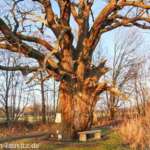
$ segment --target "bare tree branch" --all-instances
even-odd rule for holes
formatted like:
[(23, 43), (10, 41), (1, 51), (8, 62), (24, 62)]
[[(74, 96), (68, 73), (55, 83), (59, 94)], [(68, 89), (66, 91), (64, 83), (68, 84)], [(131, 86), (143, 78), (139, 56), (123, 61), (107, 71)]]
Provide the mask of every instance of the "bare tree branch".
[(35, 67), (23, 66), (11, 66), (13, 67), (8, 66), (4, 66), (0, 65), (0, 70), (9, 71), (21, 71), (23, 74), (24, 75), (29, 73), (38, 71), (39, 67)]

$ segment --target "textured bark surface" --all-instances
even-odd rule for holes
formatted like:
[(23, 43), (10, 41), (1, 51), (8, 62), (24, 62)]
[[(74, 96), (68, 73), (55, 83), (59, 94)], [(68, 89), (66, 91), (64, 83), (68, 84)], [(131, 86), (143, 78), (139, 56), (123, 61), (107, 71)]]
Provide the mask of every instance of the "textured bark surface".
[(63, 123), (63, 131), (66, 131), (68, 135), (65, 136), (72, 136), (78, 131), (82, 131), (90, 128), (92, 124), (93, 116), (93, 111), (97, 101), (97, 97), (95, 95), (93, 91), (94, 91), (93, 89), (89, 89), (89, 90), (83, 86), (80, 89), (76, 87), (82, 86), (76, 83), (75, 86), (73, 84), (65, 82), (62, 82), (60, 86), (59, 106), (59, 110), (62, 114), (63, 118), (62, 125)]

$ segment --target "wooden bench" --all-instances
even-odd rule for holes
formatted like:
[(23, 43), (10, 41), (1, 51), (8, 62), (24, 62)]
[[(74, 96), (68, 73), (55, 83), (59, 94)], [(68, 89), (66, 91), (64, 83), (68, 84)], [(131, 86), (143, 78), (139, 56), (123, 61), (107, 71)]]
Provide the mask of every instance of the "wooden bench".
[(79, 141), (85, 142), (86, 140), (87, 142), (88, 136), (89, 135), (94, 135), (93, 139), (96, 140), (102, 139), (101, 138), (101, 130), (88, 130), (90, 131), (86, 131), (78, 132), (79, 136)]

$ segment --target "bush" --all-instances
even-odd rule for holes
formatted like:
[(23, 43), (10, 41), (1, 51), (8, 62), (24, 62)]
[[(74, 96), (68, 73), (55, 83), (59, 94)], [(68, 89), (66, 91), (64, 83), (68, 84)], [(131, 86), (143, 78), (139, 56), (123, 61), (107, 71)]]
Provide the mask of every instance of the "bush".
[(119, 132), (125, 144), (129, 144), (132, 149), (141, 149), (143, 150), (147, 148), (150, 148), (149, 145), (150, 147), (150, 111), (148, 111), (145, 116), (140, 117), (130, 120), (125, 120), (123, 124), (119, 127)]

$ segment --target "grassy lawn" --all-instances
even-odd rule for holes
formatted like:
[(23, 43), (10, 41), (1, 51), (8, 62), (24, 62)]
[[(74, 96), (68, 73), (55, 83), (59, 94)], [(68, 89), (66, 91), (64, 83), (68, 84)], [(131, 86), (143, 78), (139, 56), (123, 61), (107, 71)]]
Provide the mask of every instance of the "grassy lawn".
[(118, 133), (114, 132), (110, 131), (109, 136), (104, 140), (98, 141), (100, 142), (96, 142), (80, 143), (74, 143), (67, 145), (68, 144), (64, 145), (66, 144), (60, 145), (62, 144), (58, 145), (46, 144), (42, 144), (40, 147), (40, 149), (45, 150), (128, 150), (127, 148), (123, 147), (122, 143), (121, 142), (120, 137), (116, 134)]
[(106, 139), (99, 141), (93, 141), (85, 143), (72, 143), (59, 145), (45, 144), (41, 144), (40, 149), (45, 150), (129, 150), (129, 148), (122, 145), (122, 143), (121, 139), (115, 131), (111, 131), (104, 129), (102, 132), (106, 134), (107, 134), (107, 135)]
[(85, 143), (86, 142), (78, 142), (58, 143), (53, 143), (50, 141), (49, 141), (31, 140), (33, 141), (29, 140), (23, 140), (12, 142), (10, 143), (21, 144), (27, 144), (38, 143), (40, 146), (39, 150), (129, 150), (129, 148), (124, 146), (123, 146), (121, 138), (118, 135), (115, 131), (111, 131), (107, 129), (102, 129), (102, 134), (107, 136), (103, 139), (99, 141), (89, 141)]

